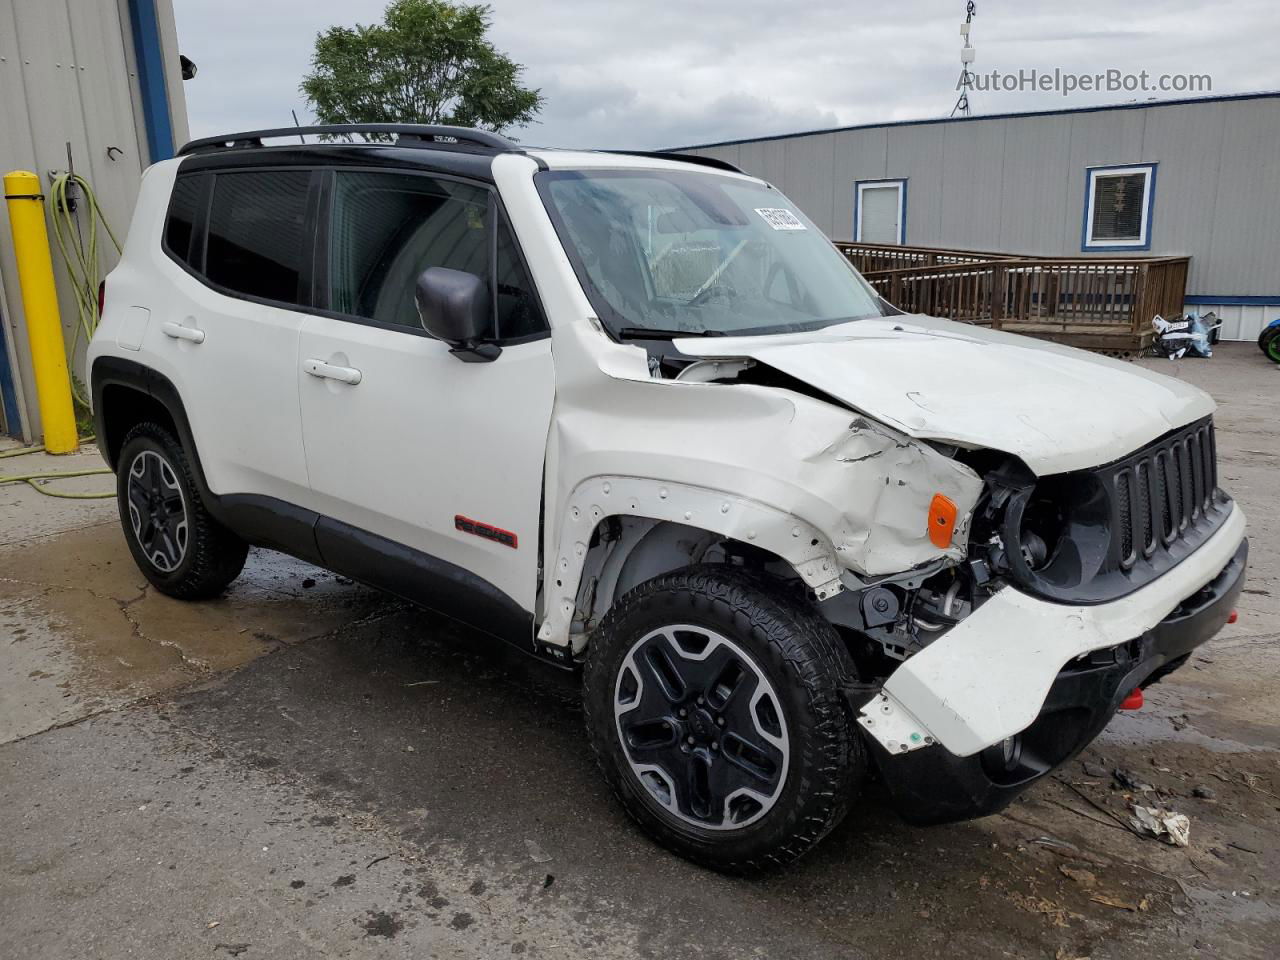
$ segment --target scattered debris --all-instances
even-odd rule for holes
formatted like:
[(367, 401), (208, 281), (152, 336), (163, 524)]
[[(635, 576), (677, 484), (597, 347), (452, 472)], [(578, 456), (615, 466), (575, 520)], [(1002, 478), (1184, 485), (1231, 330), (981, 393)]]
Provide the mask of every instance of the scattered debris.
[(215, 953), (220, 949), (225, 950), (231, 957), (237, 957), (248, 950), (251, 944), (247, 943), (216, 943), (213, 948)]
[(1080, 955), (1064, 946), (1065, 947), (1059, 947), (1055, 954), (1054, 960), (1091, 960), (1090, 956), (1086, 955)]
[(1184, 729), (1190, 724), (1190, 720), (1187, 714), (1183, 713), (1169, 718), (1172, 725), (1176, 731), (1180, 731)]
[(219, 926), (221, 921), (214, 920), (207, 923), (206, 928), (211, 930)]
[(313, 588), (316, 584), (316, 580), (312, 578), (305, 578), (302, 582), (302, 589), (308, 589)]
[(1216, 791), (1209, 787), (1202, 785), (1198, 785), (1192, 789), (1192, 796), (1202, 799), (1212, 800), (1216, 799)]
[(525, 844), (530, 857), (536, 863), (543, 863), (551, 861), (553, 858), (542, 849), (536, 841), (530, 839), (526, 839)]
[(1090, 901), (1119, 909), (1123, 909), (1132, 912), (1146, 912), (1150, 906), (1149, 900), (1144, 896), (1136, 903), (1103, 894), (1098, 894), (1091, 897)]
[(1082, 817), (1101, 824), (1130, 832), (1139, 833), (1129, 821), (1119, 816), (1103, 804), (1095, 800), (1071, 782), (1055, 777), (1054, 779), (1070, 790), (1096, 810), (1109, 819), (1105, 820), (1096, 817), (1063, 803), (1053, 800), (1047, 801)]
[(1010, 893), (1010, 898), (1017, 906), (1025, 911), (1045, 916), (1053, 926), (1066, 927), (1069, 917), (1074, 916), (1064, 908), (1043, 897), (1029, 896), (1015, 891)]
[(375, 865), (386, 860), (390, 859), (390, 855), (384, 855), (371, 860), (366, 866), (366, 870)]
[(1190, 820), (1186, 815), (1176, 813), (1164, 808), (1144, 806), (1135, 803), (1130, 806), (1133, 814), (1131, 821), (1135, 828), (1144, 835), (1149, 835), (1172, 845), (1186, 847), (1189, 843)]
[(1065, 876), (1086, 888), (1091, 888), (1097, 885), (1097, 876), (1092, 872), (1082, 868), (1073, 867), (1067, 864), (1061, 864), (1059, 867), (1060, 872)]
[(549, 873), (545, 875), (544, 880), (542, 885), (544, 889), (548, 888), (553, 884), (555, 879), (553, 875)]
[(1142, 792), (1149, 792), (1155, 789), (1151, 784), (1144, 781), (1134, 772), (1123, 768), (1117, 767), (1111, 772), (1118, 784), (1127, 789)]
[(1104, 778), (1109, 774), (1105, 767), (1099, 764), (1088, 761), (1083, 761), (1082, 767), (1085, 774), (1091, 777), (1100, 778)]
[(1243, 844), (1236, 841), (1228, 841), (1226, 845), (1231, 848), (1256, 855), (1260, 855), (1262, 851)]
[(437, 680), (423, 680), (404, 684), (405, 688), (416, 687), (426, 685), (432, 685), (441, 682)]
[(1208, 772), (1214, 777), (1225, 783), (1239, 783), (1253, 791), (1280, 800), (1280, 796), (1261, 785), (1267, 779), (1258, 774), (1242, 771), (1236, 776), (1219, 766)]
[(1262, 775), (1246, 772), (1241, 772), (1240, 777), (1241, 782), (1251, 790), (1274, 798), (1278, 795), (1261, 786), (1265, 779)]
[(1030, 843), (1043, 846), (1058, 856), (1071, 860), (1082, 861), (1095, 866), (1106, 867), (1111, 865), (1111, 861), (1099, 855), (1081, 848), (1073, 844), (1048, 836), (1044, 836), (1032, 839)]

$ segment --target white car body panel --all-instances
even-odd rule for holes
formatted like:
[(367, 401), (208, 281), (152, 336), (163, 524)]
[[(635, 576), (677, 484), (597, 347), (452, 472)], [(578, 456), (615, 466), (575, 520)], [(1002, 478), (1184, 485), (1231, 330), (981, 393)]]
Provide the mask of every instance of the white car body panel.
[[(315, 315), (306, 317), (301, 335), (296, 372), (308, 471), (316, 511), (461, 567), (492, 583), (528, 611), (534, 609), (542, 468), (554, 392), (554, 371), (548, 339), (508, 347), (494, 363), (461, 363), (442, 341), (406, 332)], [(458, 530), (454, 524), (459, 514), (517, 534), (517, 549)], [(311, 358), (360, 371), (360, 382), (354, 385), (310, 375), (303, 370)]]
[(1124, 643), (1143, 634), (1221, 572), (1241, 544), (1247, 521), (1237, 505), (1219, 529), (1194, 553), (1163, 576), (1131, 594), (1108, 603), (1088, 606), (1069, 606), (1043, 601), (1007, 586), (950, 631), (904, 663), (888, 678), (882, 693), (865, 706), (858, 722), (892, 753), (920, 748), (935, 740), (957, 756), (970, 756), (1024, 730), (1034, 721), (1058, 672), (1071, 660), (1088, 652)]
[(747, 357), (772, 366), (913, 437), (999, 450), (1019, 457), (1037, 475), (1060, 473), (1116, 460), (1165, 433), (1212, 413), (1216, 405), (1204, 392), (1184, 382), (1077, 349), (936, 318), (904, 316), (857, 321), (810, 333), (774, 336), (676, 340), (682, 353), (700, 357)]
[[(106, 309), (87, 356), (90, 370), (96, 357), (113, 351), (119, 337), (136, 338), (136, 307), (151, 312), (142, 339), (124, 355), (168, 377), (181, 393), (209, 488), (216, 494), (253, 492), (308, 507), (311, 501), (298, 414), (297, 340), (305, 317), (299, 312), (226, 296), (195, 279), (165, 253), (161, 244), (169, 196), (180, 161), (169, 159), (147, 170), (121, 262), (109, 276)], [(201, 343), (166, 335), (164, 328), (169, 323), (204, 333)]]

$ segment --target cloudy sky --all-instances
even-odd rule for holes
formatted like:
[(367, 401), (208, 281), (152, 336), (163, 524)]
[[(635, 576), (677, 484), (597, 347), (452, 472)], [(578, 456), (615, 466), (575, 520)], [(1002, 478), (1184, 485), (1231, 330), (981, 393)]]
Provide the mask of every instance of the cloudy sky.
[[(494, 0), (492, 38), (499, 48), (526, 67), (525, 83), (541, 88), (547, 102), (539, 122), (518, 134), (523, 141), (539, 145), (657, 148), (839, 125), (947, 115), (955, 101), (963, 0), (899, 0), (894, 4), (760, 0)], [(1280, 64), (1275, 55), (1280, 6), (1275, 0), (1206, 3), (1200, 0), (1076, 0), (1072, 3), (1032, 3), (1025, 0), (978, 0), (972, 34), (979, 72), (1060, 69), (1080, 73), (1107, 71), (1209, 74), (1214, 94), (1280, 88)], [(199, 65), (199, 76), (185, 85), (193, 137), (249, 128), (288, 125), (294, 108), (305, 123), (310, 118), (297, 84), (306, 72), (316, 33), (332, 25), (378, 21), (386, 0), (174, 0), (181, 50)], [(973, 95), (975, 113), (1044, 109), (1176, 96), (1171, 93), (990, 92)]]

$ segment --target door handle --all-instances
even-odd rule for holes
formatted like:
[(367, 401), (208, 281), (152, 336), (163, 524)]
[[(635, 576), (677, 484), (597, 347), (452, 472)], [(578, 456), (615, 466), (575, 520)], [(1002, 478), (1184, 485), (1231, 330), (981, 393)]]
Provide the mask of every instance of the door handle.
[(170, 338), (188, 341), (197, 344), (203, 343), (205, 336), (204, 331), (193, 327), (184, 326), (175, 321), (170, 320), (163, 323), (161, 328), (163, 333)]
[(361, 371), (355, 368), (333, 365), (318, 359), (312, 358), (304, 361), (303, 368), (309, 374), (316, 377), (335, 380), (351, 385), (360, 384), (362, 377)]

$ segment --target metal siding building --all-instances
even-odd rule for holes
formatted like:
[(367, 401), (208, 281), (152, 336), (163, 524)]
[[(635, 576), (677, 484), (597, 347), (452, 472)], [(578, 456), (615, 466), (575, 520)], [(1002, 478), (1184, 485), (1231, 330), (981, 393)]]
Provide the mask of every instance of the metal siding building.
[(1224, 338), (1253, 339), (1265, 323), (1280, 315), (1280, 92), (1029, 113), (880, 124), (704, 145), (680, 149), (724, 159), (776, 185), (834, 240), (856, 240), (855, 197), (859, 181), (904, 181), (905, 212), (900, 243), (1036, 255), (1089, 257), (1083, 246), (1088, 168), (1152, 165), (1148, 247), (1101, 255), (1189, 255), (1188, 309), (1213, 310), (1224, 319)]
[[(0, 0), (0, 172), (22, 169), (36, 172), (47, 191), (50, 172), (67, 170), (69, 143), (75, 170), (92, 184), (107, 220), (123, 243), (145, 167), (168, 156), (189, 136), (171, 0)], [(7, 213), (0, 204), (0, 327), (0, 386), (9, 388), (0, 405), (0, 431), (32, 439), (41, 433)], [(56, 248), (54, 258), (61, 314), (68, 345), (76, 319), (75, 299)], [(99, 236), (102, 272), (114, 266), (116, 255), (106, 236)], [(73, 362), (73, 373), (83, 379), (83, 342)]]

